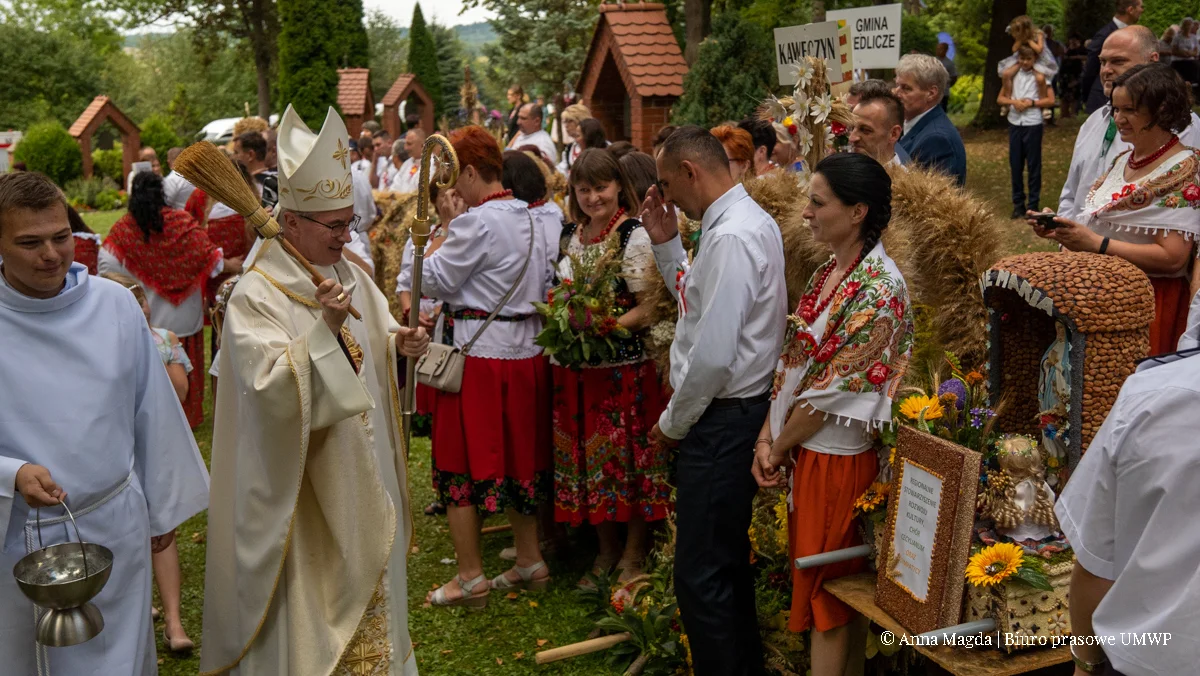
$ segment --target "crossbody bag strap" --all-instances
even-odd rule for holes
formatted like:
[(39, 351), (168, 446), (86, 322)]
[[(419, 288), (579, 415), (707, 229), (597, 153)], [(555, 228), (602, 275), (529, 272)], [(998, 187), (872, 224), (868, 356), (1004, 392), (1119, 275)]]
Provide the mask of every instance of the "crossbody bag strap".
[(466, 345), (460, 350), (462, 354), (466, 355), (485, 330), (491, 324), (502, 308), (506, 305), (525, 276), (532, 254), (535, 235), (534, 223), (531, 215), (527, 209), (530, 225), (530, 240), (526, 259), (515, 281), (476, 333)]

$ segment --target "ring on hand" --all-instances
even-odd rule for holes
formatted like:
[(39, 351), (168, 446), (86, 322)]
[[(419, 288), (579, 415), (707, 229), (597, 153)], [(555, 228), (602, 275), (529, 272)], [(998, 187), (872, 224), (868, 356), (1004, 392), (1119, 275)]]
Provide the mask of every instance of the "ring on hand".
[(343, 292), (336, 297), (337, 302), (344, 302), (347, 298), (346, 294)]

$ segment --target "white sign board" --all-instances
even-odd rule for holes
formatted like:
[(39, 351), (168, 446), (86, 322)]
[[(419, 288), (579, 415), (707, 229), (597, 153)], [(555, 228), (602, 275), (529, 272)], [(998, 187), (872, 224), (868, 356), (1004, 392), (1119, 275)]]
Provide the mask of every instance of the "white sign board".
[(828, 80), (831, 85), (841, 81), (842, 68), (840, 61), (838, 27), (836, 20), (827, 22), (780, 28), (774, 29), (779, 85), (793, 87), (796, 83), (793, 71), (793, 64), (808, 56), (824, 59), (826, 63)]
[(900, 59), (901, 4), (887, 5), (828, 11), (826, 16), (829, 21), (845, 20), (850, 27), (855, 68), (894, 68)]
[(902, 474), (892, 550), (894, 564), (890, 575), (895, 582), (909, 591), (917, 601), (925, 602), (928, 595), (935, 533), (937, 529), (942, 483), (941, 479), (906, 458), (902, 467)]

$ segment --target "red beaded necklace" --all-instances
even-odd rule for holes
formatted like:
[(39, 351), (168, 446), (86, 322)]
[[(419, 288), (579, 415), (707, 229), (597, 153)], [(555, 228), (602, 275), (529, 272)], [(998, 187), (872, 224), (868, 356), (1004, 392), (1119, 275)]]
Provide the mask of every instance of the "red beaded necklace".
[(1172, 135), (1170, 139), (1165, 144), (1152, 154), (1142, 159), (1135, 159), (1132, 154), (1127, 164), (1129, 169), (1138, 170), (1152, 163), (1160, 158), (1180, 141), (1177, 135)]
[(543, 206), (547, 203), (547, 200), (541, 199), (542, 200), (537, 200), (529, 204), (528, 209), (534, 209)]
[(480, 201), (479, 206), (490, 201), (501, 199), (512, 196), (513, 192), (506, 189), (486, 196)]
[(859, 254), (842, 276), (833, 290), (824, 300), (819, 302), (819, 296), (832, 272), (836, 266), (833, 261), (828, 264), (816, 284), (812, 292), (801, 297), (798, 310), (801, 317), (810, 327), (824, 311), (849, 276), (861, 262), (865, 253), (865, 247)]
[(589, 239), (588, 244), (595, 244), (604, 240), (610, 233), (617, 222), (626, 212), (625, 208), (621, 206), (613, 216), (603, 231), (596, 237)]

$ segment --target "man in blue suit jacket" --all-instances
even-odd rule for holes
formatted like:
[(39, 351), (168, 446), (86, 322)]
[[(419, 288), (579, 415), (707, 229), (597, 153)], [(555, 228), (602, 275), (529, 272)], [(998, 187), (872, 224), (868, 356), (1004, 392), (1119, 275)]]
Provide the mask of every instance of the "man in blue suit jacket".
[(894, 92), (904, 105), (904, 133), (898, 145), (910, 155), (913, 163), (940, 171), (954, 177), (960, 186), (965, 185), (966, 175), (966, 160), (965, 149), (959, 133), (939, 105), (946, 91), (949, 76), (943, 65), (934, 57), (928, 55), (910, 54), (902, 57), (896, 68), (896, 84)]

